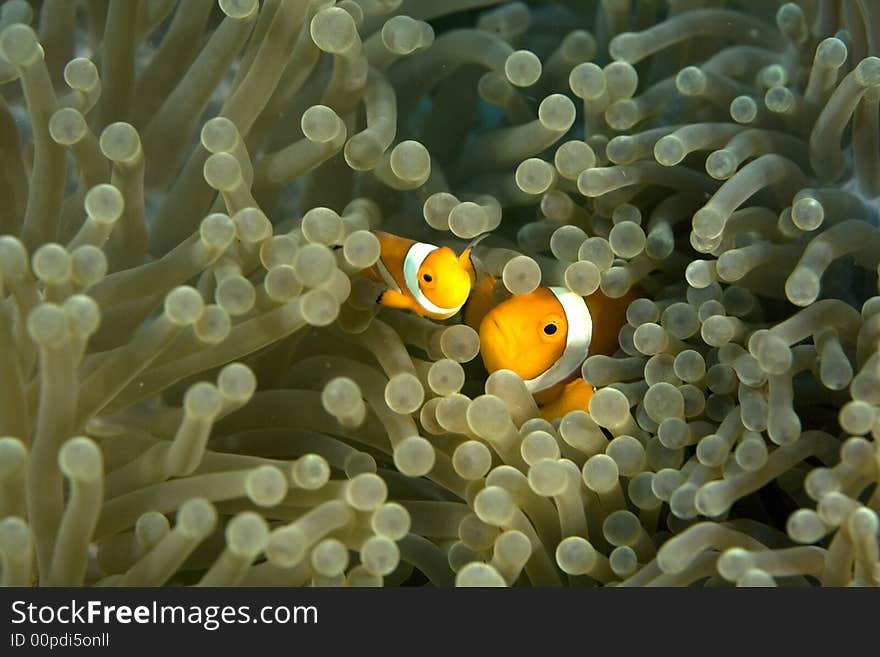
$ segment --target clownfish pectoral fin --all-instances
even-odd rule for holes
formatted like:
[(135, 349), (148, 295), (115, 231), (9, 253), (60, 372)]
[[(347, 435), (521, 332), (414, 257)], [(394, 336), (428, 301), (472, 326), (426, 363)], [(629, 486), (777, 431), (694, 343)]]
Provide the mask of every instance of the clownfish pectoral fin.
[(577, 378), (566, 385), (558, 397), (540, 408), (541, 417), (549, 421), (563, 417), (568, 413), (576, 410), (589, 411), (589, 403), (594, 393), (594, 387), (582, 378)]
[(388, 289), (381, 293), (377, 299), (378, 303), (387, 307), (396, 309), (409, 310), (421, 315), (421, 308), (417, 305), (413, 299), (399, 292)]

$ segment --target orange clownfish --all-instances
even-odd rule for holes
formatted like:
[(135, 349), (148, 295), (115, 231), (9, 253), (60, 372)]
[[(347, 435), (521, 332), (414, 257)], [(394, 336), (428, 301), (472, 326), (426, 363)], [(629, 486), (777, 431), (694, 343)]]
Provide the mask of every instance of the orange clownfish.
[[(618, 348), (618, 332), (626, 321), (626, 308), (639, 294), (633, 291), (621, 299), (611, 299), (598, 292), (585, 298), (563, 287), (540, 287), (528, 294), (513, 296), (487, 311), (479, 321), (479, 331), (482, 359), (487, 370), (491, 373), (501, 369), (511, 370), (520, 376), (537, 403), (544, 418), (551, 421), (573, 410), (586, 410), (595, 388), (581, 377), (581, 366), (588, 356), (599, 354), (611, 355)], [(491, 281), (480, 285), (479, 297), (491, 292)], [(468, 321), (474, 322), (478, 319), (471, 316)]]
[(440, 320), (449, 318), (458, 313), (467, 299), (475, 282), (475, 272), (470, 256), (473, 248), (469, 247), (457, 257), (450, 247), (439, 247), (379, 231), (373, 231), (380, 243), (381, 255), (377, 263), (362, 273), (369, 278), (383, 284), (387, 287), (378, 297), (377, 302), (388, 307), (409, 310), (420, 316)]

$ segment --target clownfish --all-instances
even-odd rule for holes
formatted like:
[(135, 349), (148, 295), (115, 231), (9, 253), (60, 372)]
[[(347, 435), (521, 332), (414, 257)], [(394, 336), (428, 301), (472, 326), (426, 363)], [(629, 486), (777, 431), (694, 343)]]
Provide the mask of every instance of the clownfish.
[(618, 348), (618, 332), (626, 321), (626, 307), (641, 294), (634, 291), (619, 299), (612, 299), (599, 292), (584, 298), (564, 287), (540, 287), (528, 294), (513, 296), (493, 307), (486, 303), (486, 294), (490, 295), (493, 283), (491, 277), (474, 292), (475, 307), (466, 311), (466, 321), (479, 331), (481, 358), (489, 373), (504, 369), (511, 370), (520, 376), (537, 403), (544, 419), (553, 420), (573, 410), (586, 410), (595, 388), (581, 377), (581, 366), (588, 356), (599, 354), (611, 355)]
[(476, 276), (471, 257), (472, 247), (467, 247), (458, 257), (450, 247), (439, 247), (379, 231), (373, 231), (380, 243), (380, 257), (376, 264), (363, 272), (365, 276), (386, 286), (376, 302), (387, 307), (408, 310), (420, 316), (440, 320), (449, 318), (458, 313), (467, 300), (475, 281)]

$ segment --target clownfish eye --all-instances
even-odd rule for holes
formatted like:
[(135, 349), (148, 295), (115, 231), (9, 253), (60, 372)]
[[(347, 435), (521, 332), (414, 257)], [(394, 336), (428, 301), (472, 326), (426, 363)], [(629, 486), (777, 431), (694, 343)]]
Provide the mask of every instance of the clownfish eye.
[(424, 281), (429, 283), (432, 282), (433, 279), (431, 275), (426, 273), (422, 277)]
[(546, 335), (551, 336), (555, 334), (558, 330), (556, 325), (552, 323), (548, 323), (543, 327), (543, 331)]

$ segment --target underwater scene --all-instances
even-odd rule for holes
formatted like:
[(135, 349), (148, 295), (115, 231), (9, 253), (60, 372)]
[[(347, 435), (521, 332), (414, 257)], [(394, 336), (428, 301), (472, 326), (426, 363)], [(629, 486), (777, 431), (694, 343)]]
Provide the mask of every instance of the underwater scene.
[(11, 586), (839, 587), (880, 585), (880, 227), (880, 3), (872, 0), (534, 0), (7, 0), (0, 4), (0, 585)]

